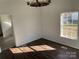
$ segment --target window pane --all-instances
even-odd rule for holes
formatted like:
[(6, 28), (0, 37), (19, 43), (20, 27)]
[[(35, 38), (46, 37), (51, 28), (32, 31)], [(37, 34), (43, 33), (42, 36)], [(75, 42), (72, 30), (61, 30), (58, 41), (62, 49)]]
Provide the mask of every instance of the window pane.
[(64, 37), (72, 39), (77, 39), (78, 26), (78, 12), (65, 12), (67, 13), (62, 13), (61, 16), (61, 26), (60, 24), (61, 28), (60, 31), (61, 29), (61, 37)]

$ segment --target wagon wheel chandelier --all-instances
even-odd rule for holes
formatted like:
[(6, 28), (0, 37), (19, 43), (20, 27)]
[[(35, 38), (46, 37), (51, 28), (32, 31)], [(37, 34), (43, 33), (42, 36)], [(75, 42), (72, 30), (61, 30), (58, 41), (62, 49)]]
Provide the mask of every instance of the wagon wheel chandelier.
[(29, 0), (25, 3), (28, 3), (26, 4), (32, 7), (40, 7), (49, 5), (51, 2), (51, 0)]

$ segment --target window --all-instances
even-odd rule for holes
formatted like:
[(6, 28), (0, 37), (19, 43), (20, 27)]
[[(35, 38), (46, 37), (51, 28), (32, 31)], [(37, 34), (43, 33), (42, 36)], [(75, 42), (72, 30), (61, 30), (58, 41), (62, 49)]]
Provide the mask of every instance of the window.
[(61, 37), (63, 37), (71, 39), (77, 39), (78, 37), (78, 12), (65, 12), (67, 13), (62, 13), (61, 16), (61, 21), (60, 25), (61, 29), (60, 27), (60, 33)]

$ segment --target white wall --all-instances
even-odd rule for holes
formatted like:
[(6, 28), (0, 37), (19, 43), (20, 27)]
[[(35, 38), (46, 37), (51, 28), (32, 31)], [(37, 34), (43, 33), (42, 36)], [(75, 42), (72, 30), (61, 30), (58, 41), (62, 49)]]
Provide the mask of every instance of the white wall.
[(73, 6), (71, 5), (73, 5), (72, 0), (53, 0), (55, 1), (52, 0), (52, 2), (49, 6), (45, 7), (42, 7), (42, 13), (43, 27), (43, 34), (44, 38), (48, 39), (49, 40), (53, 41), (67, 45), (75, 48), (79, 48), (79, 39), (77, 40), (73, 40), (60, 37), (60, 14), (64, 12), (68, 12), (73, 10)]
[[(40, 8), (30, 8), (29, 6), (25, 5), (23, 0), (18, 0), (17, 6), (16, 4), (13, 9), (14, 9), (13, 12), (13, 19), (14, 29), (15, 33), (14, 31), (15, 34), (16, 44), (18, 46), (32, 41), (37, 39), (41, 37), (41, 31), (40, 20), (39, 15), (40, 17)], [(16, 1), (15, 0), (15, 2), (16, 2)], [(16, 7), (15, 8), (15, 6), (16, 6)]]
[(72, 0), (72, 11), (79, 11), (79, 0)]
[(41, 24), (40, 15), (40, 8), (32, 8), (28, 6), (24, 3), (24, 0), (0, 0), (0, 8), (1, 6), (0, 10), (0, 14), (8, 14), (12, 15), (13, 23), (15, 38), (16, 46), (20, 46), (21, 45), (32, 41), (37, 39), (41, 37), (41, 27), (40, 22)]

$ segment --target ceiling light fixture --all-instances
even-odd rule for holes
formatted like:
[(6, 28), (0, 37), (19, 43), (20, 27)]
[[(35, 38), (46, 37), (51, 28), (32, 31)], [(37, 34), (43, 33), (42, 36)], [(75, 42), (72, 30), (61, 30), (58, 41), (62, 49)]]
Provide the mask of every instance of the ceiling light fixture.
[(27, 5), (30, 5), (32, 7), (40, 7), (49, 5), (51, 2), (51, 0), (28, 0), (27, 3)]

